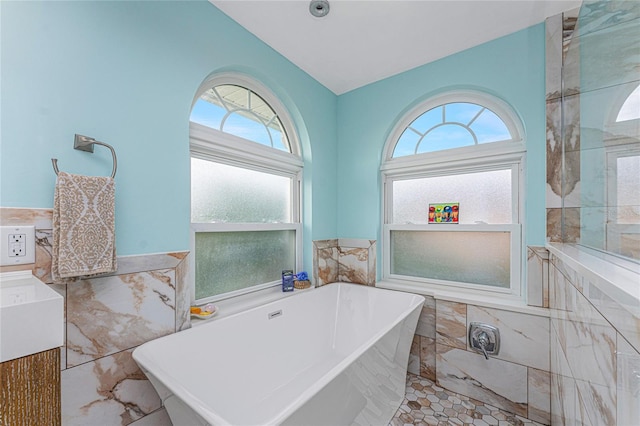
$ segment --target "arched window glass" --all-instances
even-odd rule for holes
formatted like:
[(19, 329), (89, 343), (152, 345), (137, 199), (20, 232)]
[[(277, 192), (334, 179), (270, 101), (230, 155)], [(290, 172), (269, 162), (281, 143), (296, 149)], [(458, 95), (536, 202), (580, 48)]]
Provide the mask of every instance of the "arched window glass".
[(191, 114), (190, 121), (264, 145), (283, 151), (291, 152), (288, 138), (280, 119), (276, 113), (266, 101), (252, 90), (234, 84), (221, 84), (204, 91), (194, 105)]
[(433, 107), (419, 116), (407, 126), (398, 139), (392, 157), (395, 158), (404, 156), (445, 150), (488, 143), (513, 140), (514, 136), (505, 123), (497, 114), (487, 107), (475, 103), (465, 102), (453, 102)]
[(636, 119), (640, 119), (640, 86), (638, 86), (629, 96), (625, 101), (620, 109), (615, 122), (627, 121)]

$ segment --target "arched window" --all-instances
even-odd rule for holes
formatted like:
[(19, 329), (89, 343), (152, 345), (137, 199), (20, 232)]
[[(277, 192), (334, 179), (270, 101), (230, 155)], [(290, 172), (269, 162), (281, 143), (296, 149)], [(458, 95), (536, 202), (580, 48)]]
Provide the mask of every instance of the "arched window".
[(192, 249), (194, 253), (195, 300), (201, 303), (233, 296), (280, 284), (282, 269), (300, 270), (302, 245), (300, 201), (301, 197), (302, 162), (295, 129), (283, 105), (267, 88), (244, 76), (225, 74), (208, 79), (200, 88), (194, 102), (190, 118)]
[(279, 117), (269, 104), (260, 96), (248, 88), (232, 84), (221, 84), (204, 91), (197, 100), (192, 109), (190, 120), (208, 127), (283, 151), (291, 152), (288, 137)]
[(453, 92), (431, 98), (411, 110), (398, 121), (387, 142), (381, 168), (384, 186), (383, 261), (383, 278), (411, 285), (458, 286), (520, 295), (522, 251), (521, 222), (521, 179), (523, 175), (524, 155), (523, 130), (516, 115), (507, 104), (489, 95), (475, 92)]
[(468, 102), (453, 102), (436, 106), (423, 113), (409, 124), (403, 132), (397, 142), (393, 151), (393, 158), (402, 156), (443, 150), (494, 142), (512, 140), (513, 136), (502, 119), (495, 113), (484, 106)]
[(618, 113), (616, 118), (616, 122), (626, 121), (640, 119), (640, 85), (635, 88), (635, 89), (626, 99), (622, 105)]

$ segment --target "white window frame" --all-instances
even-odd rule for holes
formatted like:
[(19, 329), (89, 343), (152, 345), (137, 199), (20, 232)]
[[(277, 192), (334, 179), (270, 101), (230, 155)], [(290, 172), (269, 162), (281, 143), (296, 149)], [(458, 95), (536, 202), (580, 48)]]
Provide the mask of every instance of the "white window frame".
[[(617, 207), (619, 209), (617, 193), (617, 161), (619, 158), (640, 156), (640, 148), (634, 146), (630, 144), (625, 143), (626, 139), (612, 141), (605, 141), (606, 183), (605, 203), (606, 215), (604, 222), (605, 226), (604, 247), (604, 251), (620, 256), (621, 254), (621, 237), (625, 235), (640, 234), (640, 224), (634, 223), (619, 223), (617, 220)], [(632, 125), (637, 123), (637, 119), (617, 123), (610, 128), (626, 129), (631, 129)], [(616, 208), (612, 213), (608, 210), (612, 208)]]
[[(402, 284), (406, 288), (421, 292), (425, 289), (438, 290), (450, 290), (454, 288), (464, 288), (480, 294), (493, 294), (521, 298), (524, 293), (524, 236), (524, 174), (526, 155), (523, 137), (523, 129), (515, 114), (507, 104), (486, 94), (474, 92), (451, 92), (433, 97), (413, 108), (397, 123), (386, 142), (381, 170), (381, 180), (383, 184), (382, 211), (383, 224), (382, 231), (382, 274), (383, 280)], [(391, 274), (391, 235), (392, 231), (461, 232), (508, 232), (510, 236), (510, 284), (508, 288), (494, 287), (486, 285)], [(436, 227), (432, 224), (393, 224), (393, 182), (399, 180), (441, 176), (511, 169), (512, 211), (512, 224), (440, 224)], [(399, 138), (409, 124), (422, 114), (437, 106), (455, 102), (466, 102), (478, 104), (491, 110), (502, 119), (514, 138), (508, 141), (501, 141), (453, 149), (392, 158), (393, 152)]]
[(200, 303), (214, 302), (281, 285), (280, 279), (270, 282), (200, 299), (195, 299), (195, 235), (200, 232), (284, 231), (291, 230), (295, 231), (295, 269), (301, 271), (303, 262), (302, 190), (303, 161), (300, 155), (300, 146), (293, 122), (281, 102), (265, 87), (246, 77), (233, 74), (220, 74), (205, 81), (198, 91), (194, 100), (194, 104), (203, 92), (212, 87), (223, 84), (233, 84), (247, 88), (262, 97), (277, 114), (289, 139), (291, 153), (267, 146), (193, 122), (189, 122), (190, 146), (190, 158), (196, 158), (223, 164), (286, 177), (291, 179), (291, 198), (290, 212), (291, 222), (283, 223), (195, 223), (190, 221), (190, 243), (193, 260), (190, 264), (191, 300)]

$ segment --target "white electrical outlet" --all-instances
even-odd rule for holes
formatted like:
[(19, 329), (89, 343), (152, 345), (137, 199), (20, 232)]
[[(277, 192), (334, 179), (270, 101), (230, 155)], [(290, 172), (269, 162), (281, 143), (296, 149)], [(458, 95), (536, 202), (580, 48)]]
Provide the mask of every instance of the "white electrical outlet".
[(4, 266), (35, 263), (35, 226), (0, 226), (0, 266)]

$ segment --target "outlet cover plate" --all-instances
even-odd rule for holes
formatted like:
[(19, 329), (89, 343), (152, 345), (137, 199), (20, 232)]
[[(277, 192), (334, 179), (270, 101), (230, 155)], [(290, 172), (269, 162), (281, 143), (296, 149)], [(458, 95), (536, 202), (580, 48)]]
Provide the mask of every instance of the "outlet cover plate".
[[(35, 226), (0, 226), (0, 266), (6, 266), (35, 263)], [(19, 236), (19, 240), (24, 241), (24, 255), (18, 255), (14, 254), (12, 248), (15, 247), (16, 241), (10, 241), (10, 236)]]

